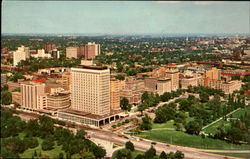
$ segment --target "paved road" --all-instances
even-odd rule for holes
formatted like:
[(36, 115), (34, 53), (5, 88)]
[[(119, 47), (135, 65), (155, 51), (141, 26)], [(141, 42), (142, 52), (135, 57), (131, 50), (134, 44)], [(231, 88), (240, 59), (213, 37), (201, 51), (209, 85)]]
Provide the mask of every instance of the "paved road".
[[(167, 153), (171, 152), (170, 151), (174, 152), (178, 150), (183, 152), (185, 154), (185, 158), (188, 159), (224, 159), (225, 156), (213, 154), (202, 152), (198, 149), (186, 147), (177, 146), (173, 145), (166, 146), (166, 144), (157, 142), (157, 144), (153, 146), (156, 150), (158, 155), (163, 151), (164, 151)], [(131, 139), (127, 139), (121, 138), (114, 134), (111, 134), (107, 135), (103, 133), (102, 134), (96, 133), (92, 135), (91, 138), (98, 138), (103, 140), (107, 140), (118, 144), (124, 145), (129, 140), (134, 143), (135, 149), (145, 151), (149, 149), (151, 145), (151, 141), (147, 140), (139, 141), (135, 141), (137, 140), (130, 138)], [(235, 157), (226, 157), (229, 159), (233, 159)]]
[[(129, 139), (125, 139), (124, 137), (120, 137), (115, 133), (109, 131), (97, 129), (92, 128), (80, 125), (76, 125), (77, 130), (78, 129), (83, 129), (89, 133), (91, 138), (101, 139), (106, 141), (113, 142), (117, 144), (123, 145), (128, 141), (134, 142), (133, 143), (136, 149), (144, 151), (145, 151), (149, 149), (152, 141), (143, 139), (143, 141), (137, 141), (135, 137), (131, 137), (129, 136), (128, 135)], [(159, 154), (163, 151), (169, 153), (170, 151), (174, 152), (178, 150), (183, 152), (185, 154), (185, 158), (188, 159), (224, 159), (224, 156), (202, 152), (200, 151), (207, 151), (194, 148), (172, 145), (166, 146), (166, 144), (164, 143), (157, 142), (156, 146), (155, 144), (154, 146), (157, 152), (157, 154)], [(30, 117), (30, 118), (34, 118), (34, 116), (29, 113), (25, 112), (26, 113), (20, 113), (21, 118), (25, 118), (26, 119)], [(228, 159), (232, 159), (235, 157), (228, 157)]]

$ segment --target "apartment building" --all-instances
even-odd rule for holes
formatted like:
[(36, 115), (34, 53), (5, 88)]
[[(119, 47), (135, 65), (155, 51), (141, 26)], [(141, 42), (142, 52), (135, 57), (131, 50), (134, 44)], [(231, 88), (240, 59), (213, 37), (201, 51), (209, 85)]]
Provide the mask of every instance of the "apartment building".
[(30, 57), (29, 47), (27, 47), (21, 46), (20, 48), (19, 46), (17, 50), (13, 52), (13, 66), (17, 66), (20, 61), (23, 60), (24, 60), (24, 61)]
[(166, 70), (166, 77), (171, 79), (171, 89), (172, 91), (176, 91), (179, 87), (179, 71), (175, 64), (171, 63), (167, 65)]
[(120, 80), (112, 79), (111, 78), (110, 85), (110, 101), (111, 109), (115, 110), (120, 109), (120, 95), (121, 97), (120, 88)]
[(78, 48), (76, 47), (67, 47), (66, 50), (66, 57), (69, 58), (78, 58), (79, 57), (78, 54)]
[(39, 109), (43, 109), (43, 106), (47, 104), (44, 104), (45, 84), (43, 83), (38, 82), (34, 82), (28, 81), (29, 82), (25, 82), (21, 83), (21, 106), (22, 106), (29, 109), (35, 110)]

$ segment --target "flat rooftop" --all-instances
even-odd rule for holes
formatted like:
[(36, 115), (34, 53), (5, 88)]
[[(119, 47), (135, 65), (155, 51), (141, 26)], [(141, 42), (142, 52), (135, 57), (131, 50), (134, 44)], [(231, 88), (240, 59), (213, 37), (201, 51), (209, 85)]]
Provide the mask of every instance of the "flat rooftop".
[(82, 65), (78, 65), (80, 66), (75, 66), (75, 68), (80, 68), (87, 69), (100, 70), (105, 70), (109, 68), (106, 66), (96, 66)]
[(85, 117), (93, 119), (97, 119), (98, 120), (106, 118), (112, 116), (116, 114), (118, 114), (122, 112), (121, 110), (111, 110), (110, 114), (104, 115), (100, 116), (102, 115), (97, 115), (86, 112), (76, 110), (72, 109), (68, 109), (60, 111), (61, 112), (72, 114)]

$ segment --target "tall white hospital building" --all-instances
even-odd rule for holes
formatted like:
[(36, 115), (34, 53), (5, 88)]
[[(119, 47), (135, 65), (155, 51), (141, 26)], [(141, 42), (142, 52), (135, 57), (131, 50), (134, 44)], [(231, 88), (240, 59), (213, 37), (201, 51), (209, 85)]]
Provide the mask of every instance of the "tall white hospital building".
[(71, 68), (71, 108), (75, 110), (86, 112), (97, 115), (106, 115), (110, 113), (110, 72), (109, 68), (105, 67), (91, 66), (81, 66), (78, 68)]

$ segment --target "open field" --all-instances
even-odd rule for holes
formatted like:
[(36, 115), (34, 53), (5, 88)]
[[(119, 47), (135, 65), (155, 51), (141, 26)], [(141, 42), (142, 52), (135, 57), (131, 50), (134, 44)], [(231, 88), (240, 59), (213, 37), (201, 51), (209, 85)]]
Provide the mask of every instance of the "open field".
[(221, 140), (219, 140), (208, 138), (207, 137), (203, 138), (201, 136), (191, 135), (187, 134), (183, 132), (171, 130), (161, 129), (152, 129), (154, 130), (142, 132), (136, 136), (148, 139), (166, 143), (179, 145), (184, 146), (199, 148), (214, 149), (249, 149), (250, 147), (247, 145), (239, 145), (231, 144)]
[[(217, 122), (209, 126), (202, 131), (208, 134), (211, 133), (212, 135), (215, 131), (216, 133), (216, 128), (221, 125), (224, 124), (226, 125), (224, 126), (231, 125), (229, 124), (231, 123), (226, 121), (222, 119)], [(238, 110), (229, 116), (232, 116), (232, 118), (238, 118), (243, 115), (247, 112), (250, 112), (250, 107), (246, 107), (248, 108), (242, 108)]]
[(173, 126), (174, 122), (172, 119), (171, 121), (169, 121), (165, 123), (160, 124), (156, 123), (153, 123), (152, 125), (152, 129), (165, 128), (175, 128), (174, 124)]

